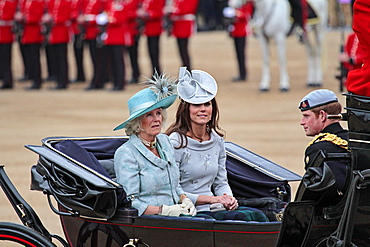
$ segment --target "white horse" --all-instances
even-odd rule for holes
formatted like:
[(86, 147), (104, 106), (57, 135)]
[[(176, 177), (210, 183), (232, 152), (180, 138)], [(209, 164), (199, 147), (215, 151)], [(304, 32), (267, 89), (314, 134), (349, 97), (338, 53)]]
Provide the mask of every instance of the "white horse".
[[(268, 91), (270, 88), (271, 75), (270, 77), (270, 56), (269, 43), (271, 39), (274, 39), (277, 47), (280, 70), (280, 82), (279, 87), (281, 91), (287, 91), (290, 89), (289, 78), (287, 69), (286, 54), (286, 37), (292, 24), (290, 21), (290, 6), (288, 0), (246, 0), (255, 2), (255, 11), (252, 23), (254, 31), (259, 40), (262, 50), (263, 61), (262, 76), (259, 86), (260, 91)], [(328, 5), (327, 0), (307, 0), (316, 13), (319, 21), (313, 24), (308, 24), (306, 28), (308, 36), (304, 41), (308, 55), (307, 86), (321, 86), (322, 82), (322, 44), (328, 17)], [(313, 42), (311, 41), (310, 32), (314, 34)]]

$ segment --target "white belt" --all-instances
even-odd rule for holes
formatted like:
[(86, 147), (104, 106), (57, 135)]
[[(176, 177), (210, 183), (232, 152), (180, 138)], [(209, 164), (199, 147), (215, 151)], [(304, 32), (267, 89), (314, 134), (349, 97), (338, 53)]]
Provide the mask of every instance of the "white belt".
[(193, 14), (188, 14), (184, 15), (180, 15), (176, 16), (178, 15), (171, 16), (171, 20), (174, 21), (184, 21), (184, 20), (188, 21), (192, 21), (196, 19), (195, 15)]
[(0, 20), (0, 26), (11, 26), (15, 23), (14, 22), (13, 20), (6, 21), (4, 20)]
[(87, 14), (86, 16), (85, 14), (85, 20), (88, 21), (95, 21), (96, 20), (96, 16), (98, 15), (91, 14)]

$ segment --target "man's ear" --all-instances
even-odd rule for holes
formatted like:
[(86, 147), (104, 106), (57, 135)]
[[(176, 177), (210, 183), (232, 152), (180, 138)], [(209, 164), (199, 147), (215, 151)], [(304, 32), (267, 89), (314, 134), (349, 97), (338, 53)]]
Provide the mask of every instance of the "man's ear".
[(327, 113), (325, 111), (321, 110), (320, 109), (319, 116), (320, 120), (324, 122), (325, 120), (326, 122), (327, 117)]

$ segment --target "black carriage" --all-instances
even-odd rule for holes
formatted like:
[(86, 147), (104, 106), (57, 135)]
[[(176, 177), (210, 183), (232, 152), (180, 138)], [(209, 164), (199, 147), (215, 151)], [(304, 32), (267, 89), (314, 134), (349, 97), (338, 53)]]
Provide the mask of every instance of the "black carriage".
[(31, 168), (32, 180), (31, 189), (42, 191), (47, 197), (51, 209), (60, 216), (66, 240), (69, 246), (122, 246), (128, 243), (137, 244), (142, 243), (149, 246), (246, 246), (272, 246), (276, 243), (281, 223), (278, 216), (283, 206), (290, 201), (291, 193), (289, 181), (298, 181), (302, 177), (266, 159), (231, 142), (226, 142), (227, 156), (227, 166), (229, 181), (235, 196), (239, 199), (239, 203), (251, 207), (258, 208), (268, 216), (271, 221), (266, 223), (231, 220), (222, 221), (192, 217), (173, 217), (153, 215), (138, 217), (137, 210), (130, 207), (130, 200), (120, 185), (115, 182), (115, 175), (113, 165), (113, 156), (116, 149), (126, 141), (129, 137), (80, 137), (76, 138), (64, 137), (50, 137), (42, 140), (42, 146), (28, 145), (26, 147), (39, 155), (39, 161)]
[[(36, 165), (32, 167), (32, 189), (42, 191), (47, 197), (51, 209), (60, 216), (66, 239), (50, 234), (30, 207), (17, 192), (0, 166), (0, 180), (2, 187), (25, 226), (20, 229), (15, 225), (10, 223), (0, 224), (0, 240), (18, 234), (20, 241), (29, 236), (46, 241), (45, 246), (53, 246), (51, 240), (56, 237), (65, 246), (226, 246), (370, 246), (370, 222), (369, 191), (368, 184), (370, 180), (370, 145), (369, 122), (370, 98), (356, 95), (347, 94), (347, 111), (350, 134), (349, 146), (350, 152), (346, 154), (337, 154), (321, 152), (317, 157), (314, 166), (319, 166), (323, 162), (337, 161), (348, 162), (348, 186), (340, 201), (331, 205), (319, 206), (317, 202), (304, 200), (307, 189), (302, 180), (293, 203), (289, 201), (291, 194), (289, 181), (301, 180), (300, 176), (270, 161), (231, 142), (226, 143), (228, 179), (235, 196), (245, 205), (258, 208), (269, 217), (270, 222), (222, 221), (189, 217), (167, 217), (155, 215), (138, 217), (137, 211), (130, 206), (130, 200), (120, 185), (115, 182), (112, 159), (115, 149), (127, 140), (127, 137), (102, 137), (71, 138), (63, 137), (42, 139), (42, 146), (27, 145), (26, 147), (39, 155), (39, 159)], [(279, 221), (280, 211), (284, 203), (283, 222)]]

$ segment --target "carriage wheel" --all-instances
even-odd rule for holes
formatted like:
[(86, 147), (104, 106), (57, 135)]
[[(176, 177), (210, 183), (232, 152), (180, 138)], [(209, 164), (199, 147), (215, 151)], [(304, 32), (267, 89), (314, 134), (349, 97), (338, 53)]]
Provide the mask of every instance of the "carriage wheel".
[(10, 243), (11, 242), (20, 244), (20, 246), (31, 247), (37, 247), (41, 246), (46, 247), (57, 247), (48, 239), (42, 235), (38, 232), (29, 227), (19, 224), (7, 222), (0, 222), (0, 246), (2, 242), (6, 242)]

